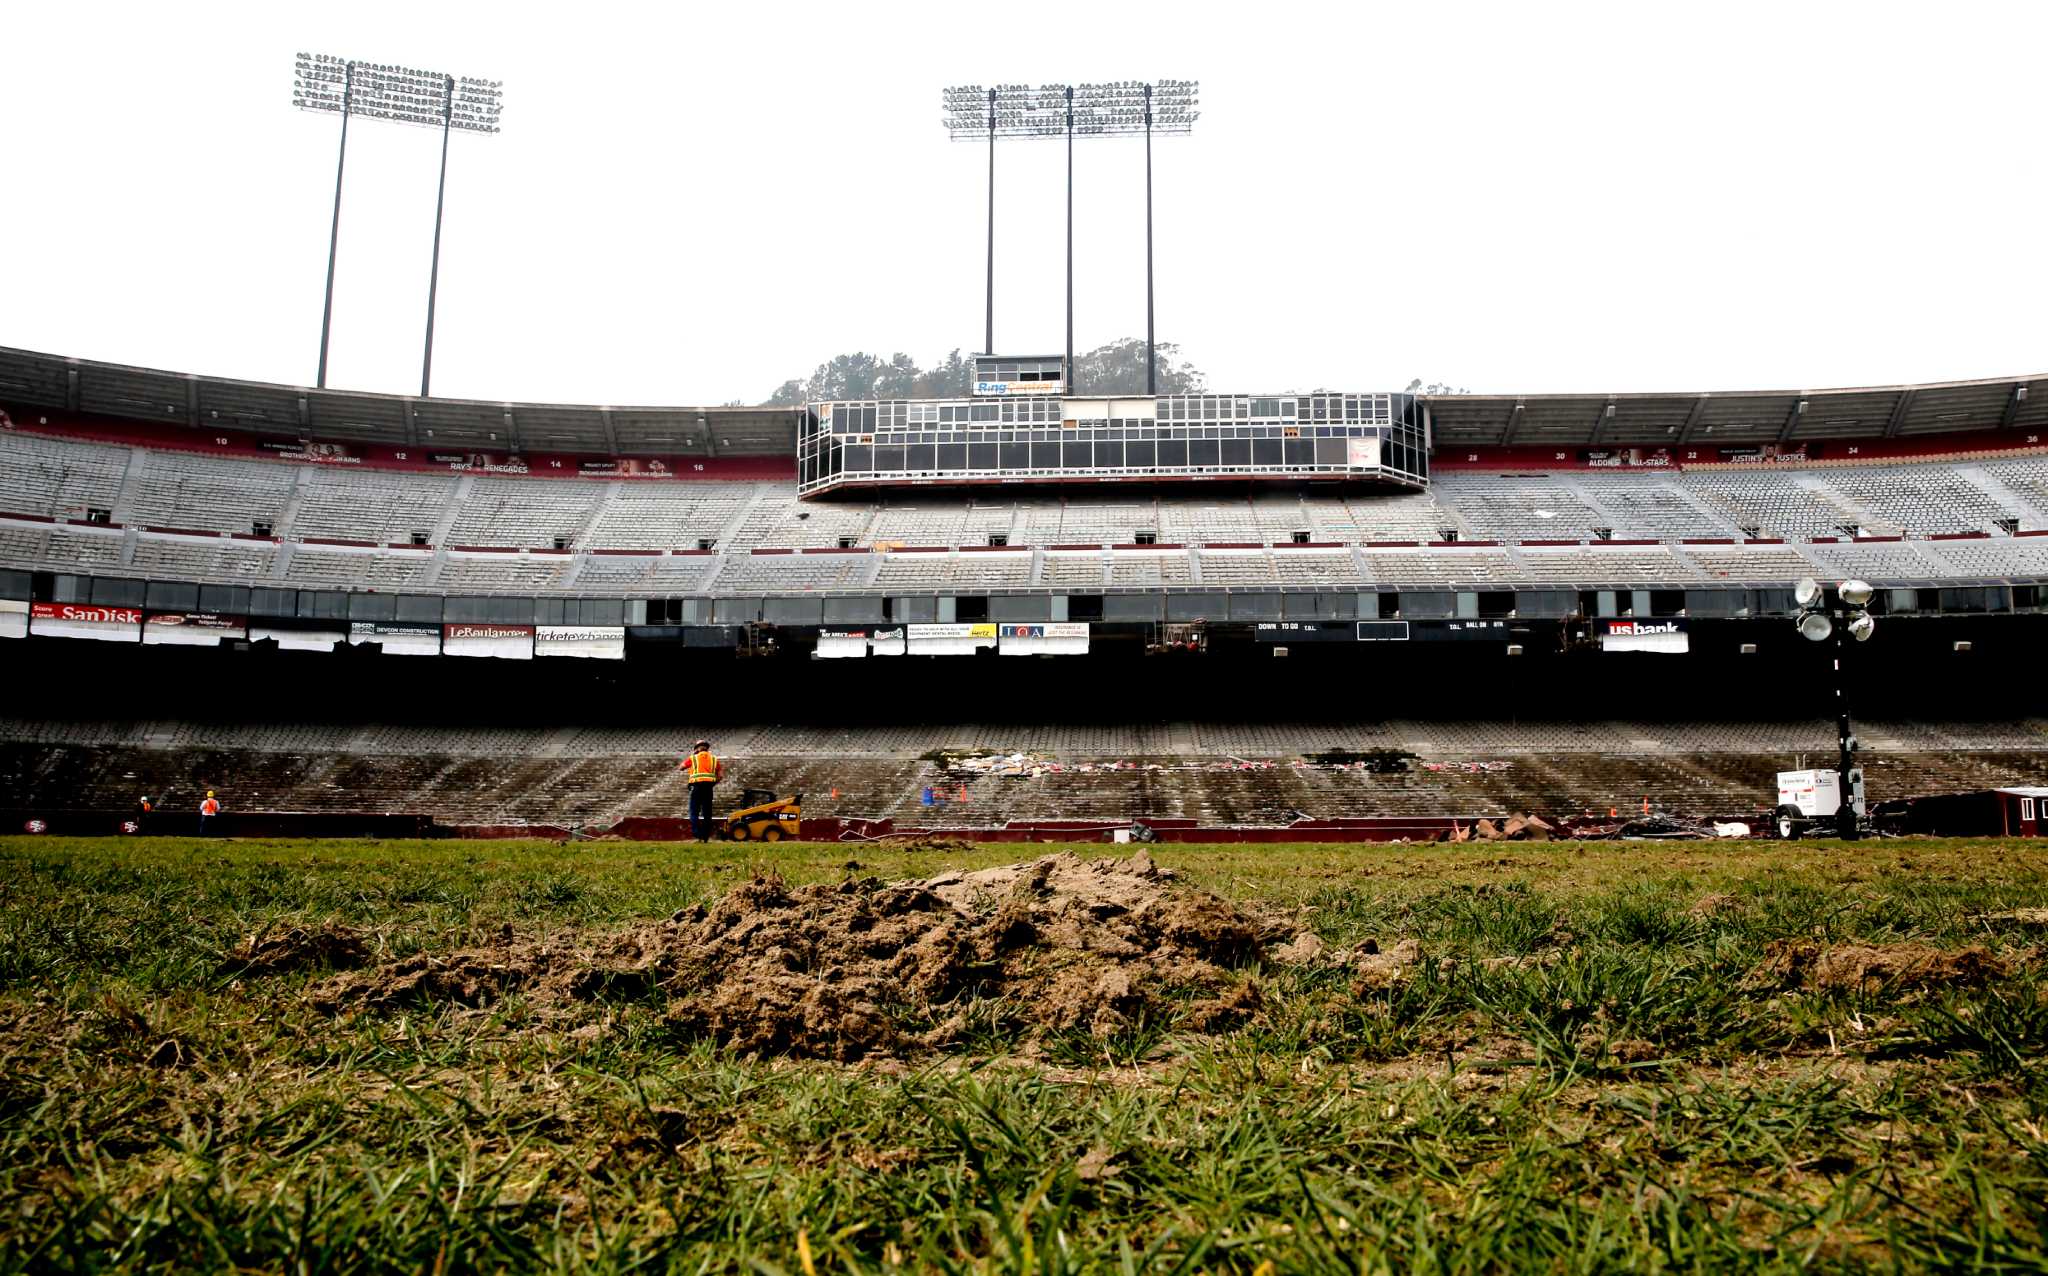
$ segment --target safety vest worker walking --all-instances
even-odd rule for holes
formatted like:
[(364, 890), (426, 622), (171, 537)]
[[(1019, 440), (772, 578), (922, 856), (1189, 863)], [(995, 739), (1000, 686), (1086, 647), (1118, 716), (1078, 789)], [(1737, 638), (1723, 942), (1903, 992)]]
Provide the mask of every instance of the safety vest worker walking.
[(712, 814), (712, 803), (715, 786), (723, 777), (723, 762), (711, 752), (708, 740), (700, 739), (694, 743), (693, 752), (678, 768), (685, 772), (689, 793), (689, 816), (695, 841), (702, 843), (709, 839)]
[(201, 836), (206, 834), (211, 820), (220, 814), (221, 806), (212, 790), (208, 790), (200, 806), (198, 831)]

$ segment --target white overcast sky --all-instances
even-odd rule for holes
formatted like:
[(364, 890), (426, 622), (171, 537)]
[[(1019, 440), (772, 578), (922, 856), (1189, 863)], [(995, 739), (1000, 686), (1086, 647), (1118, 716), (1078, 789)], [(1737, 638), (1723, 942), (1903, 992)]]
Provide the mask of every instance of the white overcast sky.
[[(433, 388), (444, 396), (615, 404), (753, 402), (843, 350), (908, 351), (921, 362), (982, 340), (985, 151), (946, 140), (939, 105), (944, 84), (1197, 78), (1203, 115), (1192, 136), (1156, 141), (1158, 328), (1222, 390), (1398, 389), (1416, 375), (1485, 392), (1803, 388), (2032, 373), (2047, 369), (2048, 115), (2038, 76), (2048, 4), (1400, 4), (885, 4), (107, 4), (0, 5), (0, 344), (176, 370), (309, 385), (315, 369), (339, 119), (290, 109), (292, 59), (299, 49), (504, 80), (504, 134), (453, 139)], [(351, 130), (329, 384), (391, 393), (417, 390), (439, 135), (360, 119)], [(998, 144), (996, 346), (1033, 354), (1063, 345), (1063, 149), (1055, 142)], [(1077, 346), (1144, 334), (1142, 143), (1099, 138), (1077, 147)]]

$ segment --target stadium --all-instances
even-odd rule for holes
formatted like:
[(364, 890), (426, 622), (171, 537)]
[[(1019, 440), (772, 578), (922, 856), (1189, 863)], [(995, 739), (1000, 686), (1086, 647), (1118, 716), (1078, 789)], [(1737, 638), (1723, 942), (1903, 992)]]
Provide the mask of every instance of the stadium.
[[(1773, 806), (1774, 772), (1833, 755), (1830, 650), (1800, 637), (1797, 581), (1868, 581), (1883, 636), (1852, 646), (1844, 677), (1874, 802), (2041, 782), (2032, 668), (2048, 575), (2048, 377), (1865, 389), (1661, 395), (1183, 395), (1101, 400), (1063, 392), (1061, 362), (990, 364), (978, 398), (754, 408), (621, 408), (466, 402), (263, 385), (0, 350), (4, 466), (0, 586), (25, 685), (5, 728), (16, 821), (112, 832), (141, 790), (183, 809), (204, 788), (233, 788), (239, 821), (406, 815), (473, 831), (674, 830), (674, 760), (708, 734), (764, 789), (803, 794), (810, 836), (906, 829), (1014, 839), (1147, 826), (1165, 836), (1415, 837), (1518, 814), (1649, 813), (1692, 822), (1750, 820)], [(374, 706), (298, 703), (279, 721), (275, 688), (360, 676), (379, 690)], [(522, 693), (508, 702), (447, 695), (511, 667)], [(977, 754), (1028, 755), (1030, 777), (960, 767)], [(1383, 752), (1393, 773), (1355, 769)]]
[[(1658, 19), (1519, 7), (1062, 12), (802, 6), (580, 10), (546, 24), (434, 7), (312, 15), (311, 27), (431, 59), (489, 51), (526, 110), (498, 148), (504, 81), (298, 51), (288, 116), (271, 66), (308, 14), (31, 10), (2, 111), (25, 104), (0, 364), (0, 1272), (994, 1273), (2013, 1272), (2048, 1270), (2048, 373), (2036, 359), (2037, 174), (2023, 163), (2029, 39), (1971, 12)], [(913, 117), (931, 142), (933, 68), (968, 46), (987, 61), (1180, 58), (1229, 68), (1200, 164), (1163, 163), (1156, 287), (1153, 141), (1194, 130), (1196, 80), (959, 84), (938, 93), (953, 166), (897, 144)], [(758, 402), (724, 397), (880, 330), (919, 349), (973, 299), (982, 325), (973, 352), (836, 355)], [(1384, 375), (1461, 360), (1482, 393)], [(316, 364), (311, 337), (314, 232), (327, 249)], [(1063, 193), (1065, 343), (1051, 350)]]

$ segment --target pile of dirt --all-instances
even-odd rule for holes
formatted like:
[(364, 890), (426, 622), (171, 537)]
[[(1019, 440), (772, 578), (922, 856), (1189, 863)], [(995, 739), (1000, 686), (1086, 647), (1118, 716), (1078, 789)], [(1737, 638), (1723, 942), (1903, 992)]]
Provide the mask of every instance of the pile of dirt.
[(1836, 992), (1867, 992), (1879, 989), (1906, 990), (1950, 986), (1972, 986), (2009, 974), (2008, 963), (1980, 945), (1949, 951), (1917, 944), (1857, 945), (1829, 945), (1803, 940), (1779, 940), (1767, 945), (1764, 959), (1751, 977), (1754, 985)]
[(1248, 966), (1272, 953), (1296, 957), (1316, 950), (1289, 927), (1260, 921), (1215, 895), (1186, 885), (1142, 853), (1127, 860), (1083, 860), (1069, 852), (1019, 864), (893, 884), (870, 878), (793, 888), (775, 876), (755, 876), (712, 904), (602, 938), (516, 939), (442, 955), (422, 954), (319, 982), (310, 992), (315, 1003), (332, 1011), (442, 1002), (479, 1007), (516, 992), (537, 1015), (566, 1014), (602, 999), (660, 997), (665, 1022), (683, 1037), (713, 1039), (743, 1054), (852, 1060), (874, 1055), (899, 1055), (957, 1044), (997, 1006), (1029, 1043), (1053, 1032), (1080, 1031), (1104, 1038), (1144, 1019), (1196, 1031), (1222, 1031), (1256, 1011), (1261, 995)]
[(330, 922), (311, 928), (293, 926), (279, 930), (266, 930), (251, 935), (227, 953), (221, 967), (224, 972), (238, 975), (265, 976), (310, 969), (353, 969), (369, 961), (371, 950), (366, 936), (351, 928)]

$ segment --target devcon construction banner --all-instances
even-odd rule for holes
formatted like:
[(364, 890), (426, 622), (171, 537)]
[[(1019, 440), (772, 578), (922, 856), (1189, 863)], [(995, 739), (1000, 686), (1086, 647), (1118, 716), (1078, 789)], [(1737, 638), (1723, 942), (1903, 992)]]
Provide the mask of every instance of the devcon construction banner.
[(342, 630), (318, 630), (275, 628), (256, 624), (250, 628), (250, 640), (255, 641), (271, 641), (277, 643), (279, 650), (331, 652), (338, 646), (348, 640), (349, 635)]
[(144, 645), (219, 645), (222, 641), (247, 639), (248, 633), (247, 618), (206, 613), (152, 613), (146, 619), (143, 631)]
[(535, 655), (535, 627), (530, 625), (478, 623), (452, 623), (444, 626), (441, 650), (444, 655), (529, 660)]
[(1646, 621), (1617, 620), (1602, 622), (1601, 643), (1602, 651), (1634, 651), (1673, 654), (1689, 652), (1689, 638), (1683, 620)]
[(29, 612), (29, 604), (25, 601), (0, 599), (0, 638), (25, 638), (28, 632)]
[(1090, 626), (1086, 623), (1059, 622), (1055, 623), (1007, 623), (999, 625), (1000, 653), (1004, 655), (1039, 655), (1086, 654), (1089, 649)]
[(625, 630), (623, 626), (558, 626), (542, 625), (535, 628), (534, 655), (546, 657), (575, 657), (619, 660), (625, 658)]
[(109, 641), (140, 642), (142, 614), (138, 609), (114, 607), (43, 603), (31, 603), (30, 629), (35, 635), (82, 638)]
[(397, 622), (351, 622), (348, 641), (353, 645), (380, 644), (386, 654), (411, 655), (436, 655), (440, 653), (442, 634), (440, 625)]
[(948, 624), (908, 624), (908, 655), (970, 655), (982, 648), (995, 645), (998, 640), (997, 624), (992, 623), (952, 623)]

